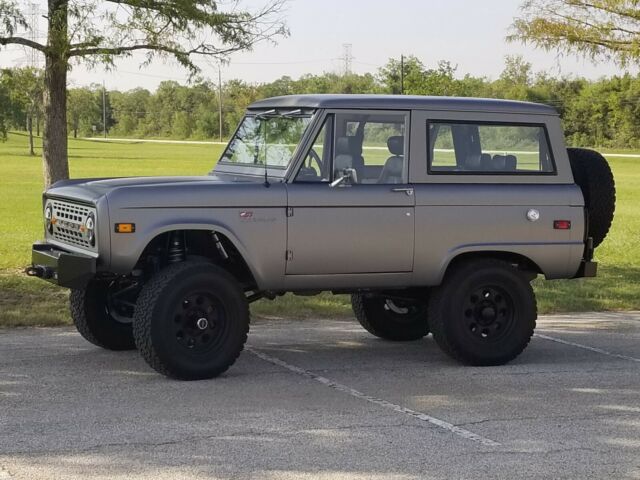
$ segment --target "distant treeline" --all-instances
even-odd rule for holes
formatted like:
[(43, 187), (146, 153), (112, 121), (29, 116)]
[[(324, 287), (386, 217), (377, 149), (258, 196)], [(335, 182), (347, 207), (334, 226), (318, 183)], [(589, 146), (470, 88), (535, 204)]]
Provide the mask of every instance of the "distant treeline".
[[(257, 99), (273, 96), (307, 93), (381, 93), (489, 97), (532, 101), (552, 105), (561, 113), (569, 145), (626, 148), (640, 148), (640, 77), (627, 74), (592, 81), (581, 78), (558, 78), (546, 72), (533, 72), (531, 65), (519, 57), (506, 57), (504, 68), (496, 80), (468, 75), (460, 77), (449, 62), (443, 61), (433, 68), (428, 68), (418, 58), (409, 56), (402, 61), (391, 59), (374, 74), (339, 74), (305, 75), (297, 80), (284, 76), (270, 83), (250, 84), (241, 80), (229, 80), (222, 85), (222, 133), (225, 138), (233, 132), (247, 105)], [(220, 131), (219, 98), (218, 85), (205, 80), (198, 80), (187, 87), (171, 80), (162, 82), (154, 93), (142, 88), (125, 91), (107, 91), (105, 96), (107, 133), (111, 136), (136, 137), (164, 137), (184, 139), (217, 139)], [(41, 118), (33, 95), (19, 95), (15, 92), (25, 81), (15, 81), (15, 76), (25, 73), (9, 69), (0, 72), (0, 122), (5, 121), (5, 128), (26, 129), (30, 124), (35, 130)], [(77, 136), (101, 135), (103, 131), (103, 94), (101, 86), (70, 89), (68, 95), (68, 118), (70, 135)], [(21, 103), (11, 98), (26, 100)]]

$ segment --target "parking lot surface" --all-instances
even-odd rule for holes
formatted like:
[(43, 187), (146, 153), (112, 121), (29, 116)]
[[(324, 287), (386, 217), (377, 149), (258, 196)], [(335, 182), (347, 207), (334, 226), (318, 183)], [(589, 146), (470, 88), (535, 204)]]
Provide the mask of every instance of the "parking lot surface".
[(136, 352), (109, 352), (91, 346), (70, 328), (0, 330), (0, 479), (191, 479), (214, 478), (296, 479), (408, 479), (621, 478), (640, 479), (640, 313), (601, 313), (541, 317), (529, 348), (515, 361), (504, 367), (464, 368), (443, 355), (430, 336), (418, 342), (394, 343), (373, 338), (353, 320), (258, 320), (252, 325), (248, 348), (228, 373), (212, 381), (180, 382), (167, 379), (150, 370)]

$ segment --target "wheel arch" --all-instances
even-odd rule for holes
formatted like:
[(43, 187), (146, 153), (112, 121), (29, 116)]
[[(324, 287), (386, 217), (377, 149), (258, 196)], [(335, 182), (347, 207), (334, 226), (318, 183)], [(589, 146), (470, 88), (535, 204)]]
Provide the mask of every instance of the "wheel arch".
[[(168, 236), (174, 233), (183, 233), (186, 241), (186, 257), (206, 257), (232, 274), (244, 285), (248, 287), (257, 286), (260, 277), (257, 271), (251, 266), (251, 262), (247, 261), (248, 253), (237, 237), (229, 230), (218, 225), (208, 224), (177, 224), (175, 225), (166, 225), (153, 231), (146, 243), (139, 248), (135, 258), (134, 268), (140, 265), (148, 255), (152, 254), (155, 247), (162, 244)], [(218, 249), (213, 234), (216, 234), (226, 252), (234, 263), (234, 269), (225, 263), (225, 259)]]
[(539, 264), (524, 254), (508, 250), (490, 249), (488, 250), (482, 250), (459, 252), (451, 256), (445, 263), (440, 272), (438, 283), (441, 283), (448, 272), (455, 266), (461, 263), (478, 259), (495, 259), (502, 260), (517, 266), (520, 270), (531, 273), (534, 277), (538, 274), (546, 274)]

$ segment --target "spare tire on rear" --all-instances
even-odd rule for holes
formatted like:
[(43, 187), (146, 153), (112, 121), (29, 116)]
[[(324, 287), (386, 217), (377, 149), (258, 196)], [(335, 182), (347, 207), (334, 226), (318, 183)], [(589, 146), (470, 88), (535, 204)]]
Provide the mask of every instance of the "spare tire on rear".
[(588, 235), (593, 238), (593, 246), (598, 247), (606, 237), (612, 223), (615, 209), (615, 184), (613, 175), (607, 160), (599, 153), (593, 150), (581, 148), (567, 148), (568, 155), (575, 182), (581, 188), (584, 198), (588, 219)]

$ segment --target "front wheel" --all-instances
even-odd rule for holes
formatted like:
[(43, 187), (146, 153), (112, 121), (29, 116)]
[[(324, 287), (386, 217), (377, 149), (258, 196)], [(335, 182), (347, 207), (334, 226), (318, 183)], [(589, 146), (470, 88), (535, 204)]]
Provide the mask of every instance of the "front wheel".
[(429, 314), (430, 324), (435, 340), (445, 353), (465, 364), (480, 366), (499, 365), (505, 364), (519, 355), (529, 343), (535, 329), (537, 313), (535, 296), (525, 274), (507, 262), (491, 259), (481, 259), (453, 266), (446, 276), (441, 286), (433, 290), (429, 304)]
[(370, 333), (380, 338), (395, 341), (411, 341), (421, 339), (429, 333), (429, 327), (427, 319), (427, 301), (406, 301), (396, 300), (373, 294), (352, 294), (351, 301), (354, 313), (360, 324)]
[(70, 294), (70, 308), (72, 319), (79, 333), (89, 342), (106, 349), (115, 350), (130, 350), (135, 348), (132, 330), (133, 313), (137, 296), (140, 288), (137, 282), (123, 279), (111, 280), (101, 280), (93, 279), (82, 289), (73, 289)]
[(161, 271), (144, 286), (136, 306), (133, 331), (136, 345), (145, 361), (158, 372), (170, 377), (185, 380), (194, 380), (212, 378), (227, 370), (237, 359), (246, 341), (249, 328), (249, 315), (248, 302), (238, 282), (226, 271), (212, 264), (188, 261), (172, 265)]

